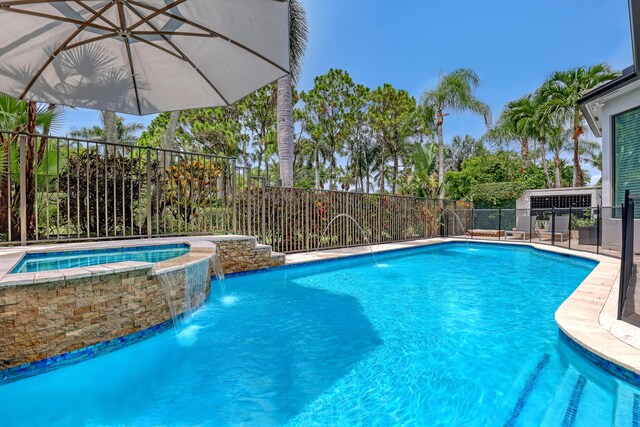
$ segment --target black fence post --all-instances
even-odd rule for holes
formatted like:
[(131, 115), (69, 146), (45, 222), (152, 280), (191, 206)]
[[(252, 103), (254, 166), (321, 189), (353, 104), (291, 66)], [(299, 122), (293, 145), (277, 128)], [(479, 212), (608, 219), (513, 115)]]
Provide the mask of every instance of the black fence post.
[(556, 213), (556, 209), (554, 206), (552, 209), (552, 213), (551, 236), (551, 243), (554, 247), (555, 245), (555, 223)]
[(629, 266), (627, 262), (628, 258), (627, 252), (628, 246), (628, 210), (630, 198), (629, 195), (629, 190), (625, 190), (625, 196), (624, 203), (622, 207), (622, 228), (621, 263), (619, 289), (619, 295), (617, 319), (621, 320), (623, 316), (625, 300), (626, 300), (627, 280), (628, 271)]
[(475, 222), (475, 209), (476, 208), (472, 207), (471, 212), (471, 228), (469, 231), (470, 238), (473, 239), (473, 233)]
[(568, 249), (571, 250), (571, 242), (573, 230), (572, 223), (572, 208), (570, 205), (569, 210), (569, 236)]
[(501, 221), (502, 217), (501, 212), (501, 207), (499, 207), (499, 209), (498, 216), (499, 214), (498, 221), (498, 239), (500, 242), (501, 238)]
[(449, 229), (449, 212), (447, 209), (445, 217), (445, 229), (444, 227), (445, 237), (449, 238), (448, 237), (450, 236)]
[(598, 255), (600, 253), (601, 237), (601, 209), (600, 205), (597, 205), (597, 208), (596, 213), (597, 217), (596, 222), (597, 228), (596, 233), (597, 231), (596, 242), (597, 242), (596, 247), (596, 251)]
[(531, 244), (532, 241), (533, 226), (532, 215), (532, 209), (530, 206), (529, 211), (529, 220), (530, 230), (529, 236), (530, 236), (529, 240)]

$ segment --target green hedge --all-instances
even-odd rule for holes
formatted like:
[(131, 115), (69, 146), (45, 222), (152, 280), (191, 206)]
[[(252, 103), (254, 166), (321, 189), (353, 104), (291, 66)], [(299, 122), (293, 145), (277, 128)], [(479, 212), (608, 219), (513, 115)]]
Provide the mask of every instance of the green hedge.
[(490, 209), (495, 208), (514, 209), (516, 201), (528, 188), (523, 182), (500, 182), (498, 183), (490, 183), (476, 184), (471, 187), (470, 196), (478, 208)]

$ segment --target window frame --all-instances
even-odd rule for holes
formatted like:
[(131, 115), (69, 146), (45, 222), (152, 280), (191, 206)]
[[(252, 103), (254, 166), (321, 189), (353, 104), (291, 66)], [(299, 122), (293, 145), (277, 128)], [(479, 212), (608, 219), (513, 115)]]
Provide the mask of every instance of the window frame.
[[(618, 179), (617, 174), (617, 158), (616, 154), (617, 150), (616, 120), (619, 116), (636, 111), (640, 110), (640, 105), (615, 114), (610, 116), (611, 124), (610, 126), (611, 130), (611, 160), (612, 158), (611, 167), (611, 191), (612, 198), (611, 202), (613, 207), (622, 206), (617, 204), (617, 183)], [(603, 167), (604, 170), (604, 164)]]

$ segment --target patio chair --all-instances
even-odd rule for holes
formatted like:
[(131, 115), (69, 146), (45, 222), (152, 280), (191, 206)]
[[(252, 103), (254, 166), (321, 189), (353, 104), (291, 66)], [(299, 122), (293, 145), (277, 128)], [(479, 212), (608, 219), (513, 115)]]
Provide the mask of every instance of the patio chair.
[(552, 236), (555, 235), (556, 239), (559, 237), (561, 242), (563, 242), (565, 238), (568, 238), (570, 234), (569, 225), (570, 225), (568, 216), (560, 216), (555, 218), (555, 234), (551, 229), (543, 230), (539, 230), (539, 241), (546, 240), (551, 240)]
[(516, 218), (516, 227), (511, 230), (506, 230), (505, 235), (506, 239), (517, 239), (524, 240), (529, 239), (532, 233), (532, 230), (535, 230), (535, 226), (537, 217), (535, 216), (524, 215)]

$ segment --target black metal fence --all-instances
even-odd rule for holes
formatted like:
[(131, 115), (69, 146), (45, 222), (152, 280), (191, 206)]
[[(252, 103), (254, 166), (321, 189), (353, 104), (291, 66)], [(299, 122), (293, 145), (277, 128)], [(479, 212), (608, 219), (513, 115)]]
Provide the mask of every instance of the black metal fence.
[(0, 131), (0, 241), (23, 244), (32, 243), (89, 240), (106, 240), (128, 238), (193, 234), (214, 234), (233, 230), (235, 219), (235, 159), (210, 155), (67, 138)]
[(510, 209), (457, 209), (450, 214), (458, 217), (454, 221), (446, 221), (442, 236), (486, 240), (526, 242), (564, 247), (568, 249), (619, 256), (621, 251), (622, 208), (597, 206), (584, 208)]
[(632, 197), (627, 189), (625, 196), (625, 202), (622, 208), (622, 238), (621, 265), (619, 285), (618, 320), (625, 320), (636, 325), (640, 323), (638, 317), (638, 310), (635, 306), (636, 272), (636, 267), (634, 261), (634, 240), (635, 200), (638, 196)]
[(287, 189), (274, 186), (264, 178), (252, 176), (250, 168), (237, 165), (236, 159), (213, 155), (34, 134), (0, 131), (0, 243), (15, 244), (106, 240), (149, 237), (189, 235), (238, 234), (256, 236), (261, 243), (272, 245), (274, 251), (290, 253), (326, 248), (335, 248), (427, 238), (440, 235), (446, 223), (462, 231), (468, 225), (453, 223), (455, 209), (470, 208), (470, 203), (392, 195), (354, 193), (311, 189)]

